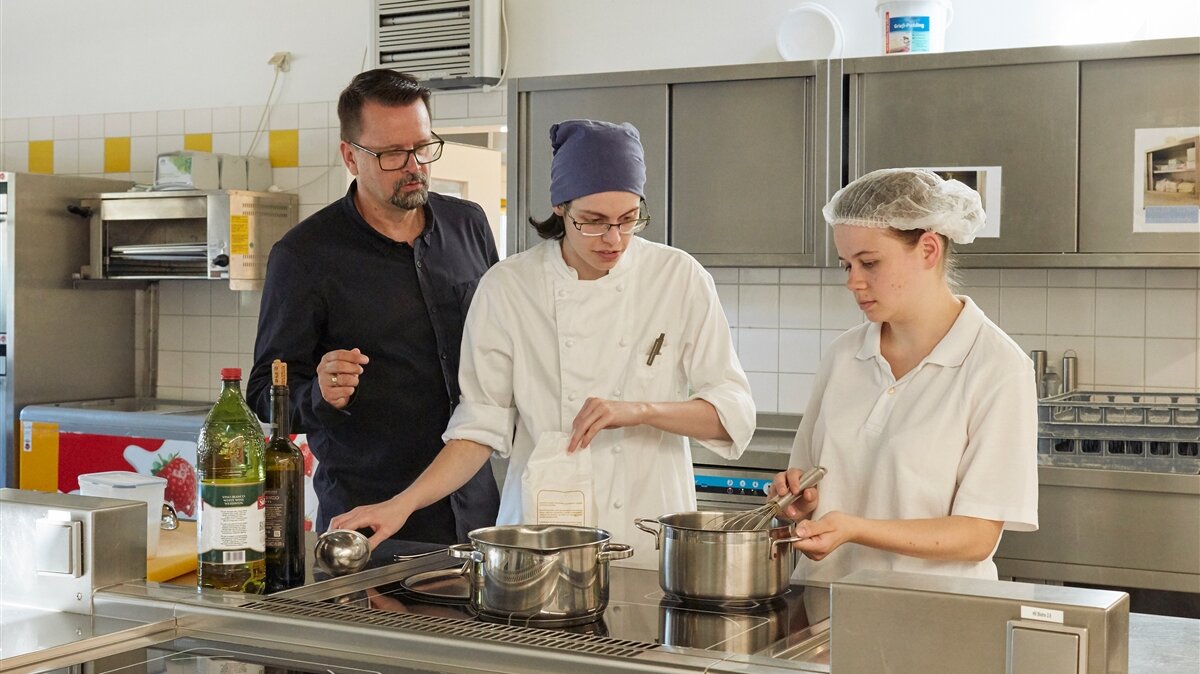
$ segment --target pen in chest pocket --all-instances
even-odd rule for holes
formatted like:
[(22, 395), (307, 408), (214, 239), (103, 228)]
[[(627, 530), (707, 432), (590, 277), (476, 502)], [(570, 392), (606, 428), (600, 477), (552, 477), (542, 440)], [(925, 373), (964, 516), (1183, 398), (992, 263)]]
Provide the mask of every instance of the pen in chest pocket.
[(654, 341), (650, 349), (646, 363), (648, 366), (652, 365), (655, 359), (661, 351), (666, 333), (661, 333)]

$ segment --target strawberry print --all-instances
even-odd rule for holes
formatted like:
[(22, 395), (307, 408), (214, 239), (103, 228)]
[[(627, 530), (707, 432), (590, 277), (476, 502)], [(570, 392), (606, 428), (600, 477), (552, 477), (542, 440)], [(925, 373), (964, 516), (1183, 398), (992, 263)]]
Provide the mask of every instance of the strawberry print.
[(165, 491), (164, 500), (172, 506), (179, 515), (194, 516), (197, 497), (197, 481), (196, 474), (192, 466), (177, 454), (173, 454), (165, 460), (159, 458), (152, 469), (152, 473), (167, 480)]

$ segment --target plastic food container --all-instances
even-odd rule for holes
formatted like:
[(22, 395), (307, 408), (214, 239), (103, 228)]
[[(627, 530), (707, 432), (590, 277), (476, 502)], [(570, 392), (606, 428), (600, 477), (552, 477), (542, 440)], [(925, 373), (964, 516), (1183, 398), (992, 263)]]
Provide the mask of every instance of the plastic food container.
[(144, 501), (147, 505), (147, 557), (155, 557), (157, 553), (166, 479), (160, 477), (125, 471), (112, 471), (99, 473), (84, 474), (79, 476), (80, 493), (85, 496), (107, 497), (135, 501)]
[(883, 29), (883, 54), (919, 53), (934, 53), (944, 51), (945, 31), (954, 16), (950, 0), (878, 0), (876, 10)]

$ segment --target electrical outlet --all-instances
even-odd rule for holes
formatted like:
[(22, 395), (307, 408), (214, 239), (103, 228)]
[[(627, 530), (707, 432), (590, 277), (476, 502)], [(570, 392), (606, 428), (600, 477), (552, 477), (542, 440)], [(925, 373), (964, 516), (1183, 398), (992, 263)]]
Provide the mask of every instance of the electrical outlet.
[(274, 66), (276, 72), (282, 71), (287, 73), (290, 69), (291, 53), (286, 51), (274, 53), (267, 63)]

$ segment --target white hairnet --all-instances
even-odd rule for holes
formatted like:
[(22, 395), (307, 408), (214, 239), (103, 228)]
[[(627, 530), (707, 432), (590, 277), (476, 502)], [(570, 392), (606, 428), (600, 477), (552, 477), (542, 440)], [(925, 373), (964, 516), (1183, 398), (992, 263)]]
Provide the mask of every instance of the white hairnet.
[(921, 229), (941, 234), (958, 244), (969, 244), (985, 223), (985, 215), (978, 193), (957, 180), (945, 180), (930, 170), (913, 168), (879, 169), (862, 176), (838, 191), (822, 211), (828, 226), (841, 224), (905, 230)]

